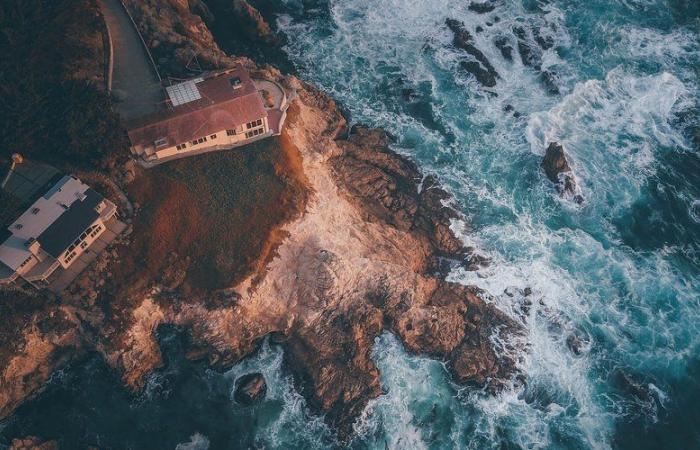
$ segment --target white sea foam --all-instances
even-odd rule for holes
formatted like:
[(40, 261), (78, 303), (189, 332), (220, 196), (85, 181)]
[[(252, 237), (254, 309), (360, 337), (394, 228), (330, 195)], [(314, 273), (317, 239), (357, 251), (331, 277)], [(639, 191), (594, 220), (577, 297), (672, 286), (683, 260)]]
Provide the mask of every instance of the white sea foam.
[(209, 439), (205, 436), (199, 433), (195, 433), (190, 437), (190, 441), (185, 443), (181, 443), (176, 446), (175, 450), (208, 450), (210, 445)]
[[(697, 35), (687, 28), (664, 32), (635, 24), (621, 26), (615, 21), (603, 21), (591, 31), (599, 42), (611, 43), (602, 51), (581, 48), (566, 28), (572, 12), (580, 18), (579, 6), (552, 2), (539, 4), (543, 11), (529, 11), (519, 0), (499, 2), (493, 14), (474, 14), (463, 5), (448, 1), (370, 0), (340, 1), (329, 1), (332, 24), (282, 17), (277, 23), (290, 40), (287, 50), (292, 59), (304, 66), (303, 75), (317, 82), (350, 109), (354, 120), (386, 128), (399, 138), (397, 150), (411, 154), (427, 171), (436, 173), (471, 215), (471, 230), (456, 222), (464, 240), (492, 257), (491, 267), (476, 272), (456, 271), (452, 280), (481, 286), (491, 294), (489, 300), (524, 325), (530, 351), (518, 362), (528, 381), (525, 387), (512, 387), (496, 397), (452, 386), (437, 362), (406, 355), (394, 337), (382, 336), (374, 353), (388, 393), (371, 403), (357, 428), (371, 448), (423, 446), (434, 448), (498, 448), (503, 440), (525, 448), (558, 448), (563, 440), (581, 447), (609, 448), (616, 421), (632, 413), (634, 404), (609, 392), (606, 364), (644, 371), (653, 366), (679, 371), (695, 346), (700, 325), (699, 280), (674, 267), (675, 248), (641, 253), (624, 246), (615, 220), (628, 214), (634, 203), (643, 200), (645, 185), (655, 175), (658, 156), (687, 148), (682, 136), (669, 124), (675, 112), (694, 104), (692, 86), (697, 82), (690, 62), (698, 59)], [(567, 209), (540, 172), (539, 161), (550, 140), (563, 142), (587, 201), (581, 209)], [(501, 76), (494, 90), (499, 96), (488, 95), (458, 66), (465, 53), (451, 47), (452, 34), (443, 26), (446, 17), (460, 19)], [(542, 66), (556, 71), (561, 96), (547, 94), (536, 71), (520, 62), (512, 29), (516, 23), (553, 37), (556, 47), (542, 52)], [(405, 112), (398, 95), (386, 94), (397, 78), (411, 88), (427, 85), (433, 117), (445, 130), (434, 130), (421, 118)], [(431, 402), (453, 413), (448, 443), (428, 440), (438, 427), (423, 422), (425, 405)], [(514, 47), (514, 62), (504, 60), (492, 40), (505, 35)], [(648, 387), (663, 405), (664, 386), (653, 383)], [(692, 219), (700, 220), (700, 204), (690, 205)], [(573, 352), (570, 335), (581, 339)], [(525, 287), (533, 290), (529, 299), (522, 298)], [(525, 314), (522, 305), (526, 300), (531, 302)]]
[[(264, 443), (268, 449), (282, 449), (289, 448), (290, 442), (296, 442), (298, 446), (310, 449), (325, 449), (332, 438), (332, 434), (320, 416), (315, 416), (310, 413), (303, 397), (296, 391), (292, 378), (282, 370), (283, 352), (281, 348), (271, 346), (266, 339), (258, 352), (230, 369), (225, 375), (232, 383), (241, 376), (253, 372), (263, 373), (267, 384), (266, 401), (278, 402), (282, 405), (279, 415), (266, 421), (257, 424), (256, 433), (258, 440)], [(233, 402), (233, 389), (230, 395)]]

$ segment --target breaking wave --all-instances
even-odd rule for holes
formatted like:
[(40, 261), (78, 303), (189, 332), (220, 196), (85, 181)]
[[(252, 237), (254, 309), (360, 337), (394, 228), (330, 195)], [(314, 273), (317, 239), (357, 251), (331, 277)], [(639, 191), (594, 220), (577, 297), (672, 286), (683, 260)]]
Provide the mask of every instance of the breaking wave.
[[(692, 173), (668, 162), (680, 155), (693, 158), (692, 146), (674, 118), (697, 107), (698, 33), (690, 27), (679, 26), (663, 2), (589, 2), (579, 6), (561, 2), (494, 1), (494, 10), (481, 14), (469, 9), (469, 2), (388, 0), (364, 0), (303, 3), (287, 0), (288, 12), (278, 17), (277, 26), (288, 37), (287, 53), (303, 74), (329, 92), (349, 110), (353, 122), (383, 127), (397, 137), (395, 149), (416, 159), (427, 172), (436, 173), (455, 196), (471, 226), (454, 225), (465, 241), (493, 257), (492, 266), (478, 272), (454, 271), (450, 279), (486, 288), (493, 303), (526, 326), (529, 350), (520, 363), (528, 381), (495, 397), (453, 385), (440, 362), (407, 355), (395, 338), (387, 334), (378, 339), (374, 352), (386, 394), (371, 403), (358, 425), (357, 448), (608, 448), (630, 442), (616, 436), (622, 427), (659, 424), (673, 403), (671, 381), (681, 376), (700, 342), (695, 336), (700, 318), (698, 265), (687, 264), (700, 208), (694, 198)], [(585, 196), (584, 206), (576, 208), (562, 201), (540, 172), (539, 162), (549, 140), (562, 142)], [(465, 53), (452, 46), (452, 35), (445, 25), (446, 18), (459, 19), (500, 76), (494, 88), (485, 88), (459, 67)], [(525, 64), (519, 55), (517, 26), (526, 30), (525, 43), (537, 54), (537, 64)], [(689, 238), (644, 239), (674, 222)], [(657, 208), (654, 196), (669, 191), (670, 212)], [(494, 42), (500, 38), (511, 45), (512, 59), (506, 59)], [(669, 448), (684, 447), (671, 439)], [(539, 47), (538, 38), (553, 45)], [(655, 217), (639, 219), (648, 210)]]

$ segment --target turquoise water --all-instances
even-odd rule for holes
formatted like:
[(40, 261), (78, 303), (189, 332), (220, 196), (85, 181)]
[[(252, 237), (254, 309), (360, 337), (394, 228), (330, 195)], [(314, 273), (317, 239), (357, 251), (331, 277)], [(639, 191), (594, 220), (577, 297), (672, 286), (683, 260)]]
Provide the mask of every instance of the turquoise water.
[[(302, 76), (330, 92), (350, 114), (352, 122), (384, 127), (396, 138), (395, 149), (417, 161), (425, 172), (438, 175), (469, 222), (453, 224), (465, 241), (493, 259), (491, 266), (479, 272), (454, 271), (450, 279), (483, 287), (494, 303), (525, 326), (529, 348), (519, 364), (528, 381), (494, 396), (453, 384), (440, 361), (409, 355), (389, 332), (377, 339), (373, 352), (386, 394), (372, 401), (356, 425), (358, 437), (347, 446), (356, 449), (700, 449), (700, 118), (700, 3), (687, 1), (500, 1), (493, 12), (480, 15), (468, 9), (468, 1), (386, 0), (260, 1), (287, 40), (286, 54)], [(320, 417), (312, 415), (283, 368), (281, 349), (265, 344), (255, 355), (223, 374), (184, 361), (170, 337), (165, 339), (168, 366), (151, 377), (145, 393), (133, 396), (119, 389), (116, 377), (95, 360), (56, 376), (45, 392), (0, 427), (0, 439), (29, 433), (61, 438), (69, 449), (91, 443), (117, 448), (211, 448), (324, 449), (340, 447)], [(459, 67), (467, 55), (453, 47), (445, 18), (461, 19), (500, 76), (494, 89), (484, 89)], [(581, 207), (559, 197), (538, 166), (548, 141), (563, 142), (585, 201)], [(270, 385), (267, 400), (256, 408), (244, 408), (230, 400), (235, 378), (251, 371), (263, 371)], [(542, 70), (550, 70), (557, 93), (543, 81), (540, 71), (522, 64), (512, 29), (523, 26), (536, 50), (533, 31), (553, 42), (552, 48), (537, 51)], [(503, 37), (513, 45), (513, 62), (504, 58), (493, 42)], [(521, 290), (532, 288), (532, 306), (524, 310)]]
[[(403, 0), (303, 2), (289, 0), (277, 23), (288, 39), (287, 53), (303, 74), (336, 97), (350, 113), (353, 122), (383, 127), (397, 138), (395, 149), (416, 159), (426, 172), (437, 174), (455, 196), (470, 225), (463, 238), (491, 256), (495, 263), (479, 273), (455, 272), (451, 279), (484, 287), (498, 306), (523, 322), (528, 331), (529, 351), (521, 365), (529, 383), (494, 398), (452, 386), (439, 364), (405, 355), (392, 336), (382, 336), (374, 351), (389, 395), (372, 403), (359, 429), (364, 435), (359, 446), (405, 448), (700, 448), (700, 405), (687, 399), (698, 398), (700, 303), (700, 158), (697, 138), (700, 62), (698, 3), (652, 1), (503, 1), (488, 15), (469, 11), (468, 2)], [(580, 207), (559, 198), (538, 167), (547, 144), (554, 139), (564, 145), (586, 202)], [(452, 33), (443, 25), (447, 17), (461, 20), (501, 77), (493, 89), (486, 90), (458, 66), (468, 56), (451, 45)], [(555, 44), (541, 53), (541, 68), (554, 73), (559, 94), (551, 94), (539, 71), (521, 64), (512, 28), (518, 26), (535, 31)], [(519, 314), (518, 289), (532, 287), (536, 299), (526, 315)], [(506, 60), (493, 42), (500, 37), (513, 43), (513, 62)], [(572, 334), (582, 339), (578, 355), (566, 343)]]

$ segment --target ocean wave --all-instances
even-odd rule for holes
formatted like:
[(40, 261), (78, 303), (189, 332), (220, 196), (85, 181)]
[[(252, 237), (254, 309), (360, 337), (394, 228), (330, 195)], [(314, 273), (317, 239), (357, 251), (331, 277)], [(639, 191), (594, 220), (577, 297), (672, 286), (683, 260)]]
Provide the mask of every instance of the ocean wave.
[[(396, 149), (415, 158), (425, 171), (435, 173), (454, 195), (471, 224), (454, 223), (464, 240), (492, 257), (492, 265), (477, 272), (454, 271), (451, 280), (476, 285), (490, 293), (490, 301), (525, 326), (529, 350), (519, 363), (528, 381), (491, 398), (476, 390), (454, 386), (438, 362), (407, 355), (396, 339), (386, 334), (376, 342), (375, 356), (387, 394), (371, 402), (358, 427), (360, 444), (375, 448), (499, 448), (500, 444), (532, 448), (611, 448), (619, 422), (640, 416), (654, 424), (670, 401), (665, 379), (679, 377), (697, 345), (700, 314), (698, 273), (678, 263), (683, 253), (692, 250), (686, 243), (637, 250), (627, 245), (620, 225), (634, 206), (648, 202), (648, 185), (656, 180), (665, 155), (691, 151), (686, 139), (673, 124), (675, 116), (697, 104), (698, 34), (686, 27), (662, 27), (639, 11), (664, 11), (663, 2), (597, 2), (587, 6), (561, 2), (496, 2), (494, 11), (481, 15), (448, 1), (328, 1), (329, 17), (284, 16), (277, 23), (290, 40), (286, 50), (303, 74), (334, 95), (351, 111), (353, 121), (384, 127), (398, 137)], [(539, 170), (540, 157), (551, 140), (562, 142), (587, 200), (583, 207), (574, 209), (558, 198)], [(452, 46), (452, 35), (443, 23), (447, 17), (461, 21), (500, 76), (489, 93), (459, 68), (464, 54)], [(537, 68), (521, 63), (514, 26), (524, 27), (528, 44), (535, 46), (535, 32), (554, 45), (537, 49), (541, 69), (557, 73), (553, 80), (560, 94), (549, 93)], [(616, 385), (613, 378), (618, 371), (640, 377), (639, 388), (648, 394), (643, 401)], [(700, 218), (698, 201), (678, 184), (677, 194), (694, 222)], [(505, 59), (493, 41), (503, 37), (513, 48), (512, 62)]]

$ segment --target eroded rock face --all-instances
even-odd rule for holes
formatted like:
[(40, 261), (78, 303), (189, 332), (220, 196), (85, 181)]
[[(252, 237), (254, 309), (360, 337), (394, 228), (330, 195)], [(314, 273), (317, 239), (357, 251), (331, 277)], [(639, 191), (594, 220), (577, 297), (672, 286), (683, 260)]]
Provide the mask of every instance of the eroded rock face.
[(0, 292), (0, 316), (3, 322), (0, 326), (0, 419), (6, 417), (28, 397), (37, 392), (48, 380), (53, 372), (80, 354), (84, 348), (80, 321), (71, 307), (58, 307), (50, 298), (33, 293), (25, 293), (18, 291)]
[(234, 399), (238, 402), (245, 405), (251, 405), (264, 399), (267, 391), (267, 385), (264, 376), (260, 373), (251, 373), (240, 377), (236, 382), (236, 388), (234, 394)]
[(578, 204), (583, 203), (583, 197), (578, 191), (575, 178), (564, 152), (563, 146), (556, 142), (552, 142), (548, 146), (544, 157), (541, 164), (549, 180), (556, 184), (558, 192), (564, 197), (573, 199)]

